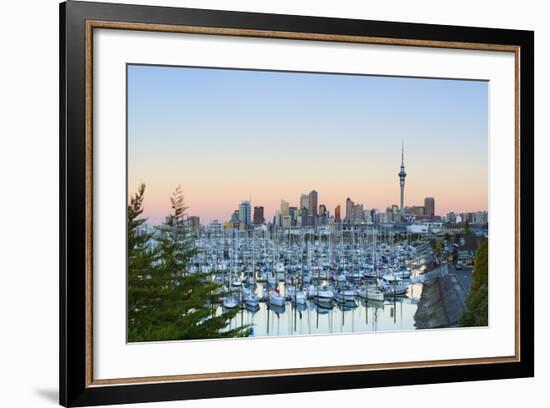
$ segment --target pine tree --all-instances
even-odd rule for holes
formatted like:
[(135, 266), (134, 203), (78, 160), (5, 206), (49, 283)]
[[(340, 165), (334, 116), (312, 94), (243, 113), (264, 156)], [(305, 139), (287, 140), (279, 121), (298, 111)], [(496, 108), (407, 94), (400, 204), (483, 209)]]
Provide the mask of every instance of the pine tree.
[(217, 313), (215, 306), (224, 294), (218, 284), (214, 283), (210, 275), (199, 272), (190, 273), (189, 268), (192, 258), (198, 253), (185, 218), (186, 209), (183, 194), (179, 186), (171, 197), (173, 213), (167, 217), (162, 225), (155, 227), (153, 258), (151, 273), (146, 275), (145, 279), (138, 282), (138, 286), (142, 285), (139, 313), (140, 317), (129, 329), (130, 341), (198, 339), (245, 336), (248, 328), (244, 326), (229, 330), (224, 330), (231, 318), (235, 316), (237, 310)]
[(142, 333), (149, 324), (147, 316), (149, 311), (148, 306), (150, 302), (148, 297), (151, 292), (150, 287), (150, 280), (154, 262), (156, 256), (154, 248), (151, 245), (153, 234), (147, 230), (146, 223), (147, 219), (141, 217), (143, 210), (143, 202), (145, 190), (145, 185), (141, 184), (138, 189), (138, 192), (131, 198), (127, 213), (128, 221), (127, 231), (128, 237), (127, 241), (128, 275), (128, 341), (136, 341), (137, 333)]

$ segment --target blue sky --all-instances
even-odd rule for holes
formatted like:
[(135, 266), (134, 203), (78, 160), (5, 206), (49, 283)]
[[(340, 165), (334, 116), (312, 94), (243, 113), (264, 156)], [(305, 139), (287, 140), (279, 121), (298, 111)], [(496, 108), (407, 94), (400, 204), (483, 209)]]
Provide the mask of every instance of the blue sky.
[(241, 199), (253, 198), (253, 205), (264, 205), (268, 216), (273, 214), (282, 198), (294, 205), (299, 193), (315, 189), (319, 191), (319, 200), (332, 210), (336, 204), (343, 204), (348, 195), (368, 208), (382, 208), (398, 201), (398, 179), (401, 142), (405, 142), (407, 174), (406, 205), (420, 204), (425, 196), (436, 197), (436, 212), (487, 209), (488, 155), (488, 83), (483, 81), (450, 80), (196, 68), (129, 65), (128, 70), (128, 116), (129, 188), (131, 193), (141, 180), (147, 184), (146, 212), (154, 219), (169, 210), (168, 195), (178, 184), (182, 185), (191, 213), (210, 219), (226, 219)]

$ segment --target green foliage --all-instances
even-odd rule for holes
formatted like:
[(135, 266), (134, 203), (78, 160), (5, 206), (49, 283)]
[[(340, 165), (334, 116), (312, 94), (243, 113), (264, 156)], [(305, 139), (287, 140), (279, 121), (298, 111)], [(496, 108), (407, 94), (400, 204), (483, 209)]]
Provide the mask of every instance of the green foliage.
[(466, 310), (459, 321), (459, 325), (463, 327), (480, 326), (488, 326), (488, 241), (486, 240), (481, 243), (476, 252), (475, 265), (472, 274), (472, 281), (469, 294), (466, 303)]
[(182, 190), (178, 187), (171, 197), (173, 213), (167, 217), (162, 225), (155, 227), (155, 233), (145, 233), (139, 229), (147, 221), (141, 218), (145, 186), (143, 184), (128, 206), (128, 341), (158, 341), (246, 336), (248, 330), (246, 326), (224, 331), (230, 319), (235, 316), (237, 310), (218, 313), (215, 306), (224, 294), (218, 284), (214, 283), (210, 275), (197, 272), (189, 273), (189, 262), (197, 252), (185, 218), (185, 208)]

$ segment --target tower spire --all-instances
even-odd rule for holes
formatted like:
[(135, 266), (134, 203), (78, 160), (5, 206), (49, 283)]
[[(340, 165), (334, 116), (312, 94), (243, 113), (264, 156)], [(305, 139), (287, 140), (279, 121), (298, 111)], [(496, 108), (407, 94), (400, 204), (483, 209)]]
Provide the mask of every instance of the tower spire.
[(399, 179), (400, 183), (400, 212), (403, 213), (404, 211), (404, 195), (405, 181), (406, 175), (404, 163), (404, 143), (402, 140), (401, 163), (400, 171), (398, 174)]

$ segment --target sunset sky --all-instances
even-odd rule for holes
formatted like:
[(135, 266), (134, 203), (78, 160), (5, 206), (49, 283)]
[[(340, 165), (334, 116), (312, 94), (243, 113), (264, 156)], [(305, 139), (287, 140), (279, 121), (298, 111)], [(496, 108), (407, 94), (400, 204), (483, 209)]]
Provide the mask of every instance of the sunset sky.
[(154, 223), (160, 222), (170, 211), (169, 195), (180, 184), (184, 192), (189, 215), (199, 215), (203, 224), (215, 219), (226, 221), (242, 200), (252, 200), (252, 206), (264, 206), (266, 219), (270, 222), (282, 199), (297, 207), (301, 194), (315, 189), (319, 194), (319, 204), (325, 204), (332, 215), (337, 204), (345, 207), (346, 196), (368, 208), (384, 209), (389, 205), (399, 203), (399, 171), (402, 141), (405, 146), (406, 185), (405, 190), (405, 206), (422, 205), (425, 196), (435, 197), (436, 214), (458, 211), (487, 210), (488, 204), (488, 82), (327, 74), (297, 73), (129, 65), (128, 70), (128, 188), (131, 196), (142, 181), (146, 184), (145, 215)]

